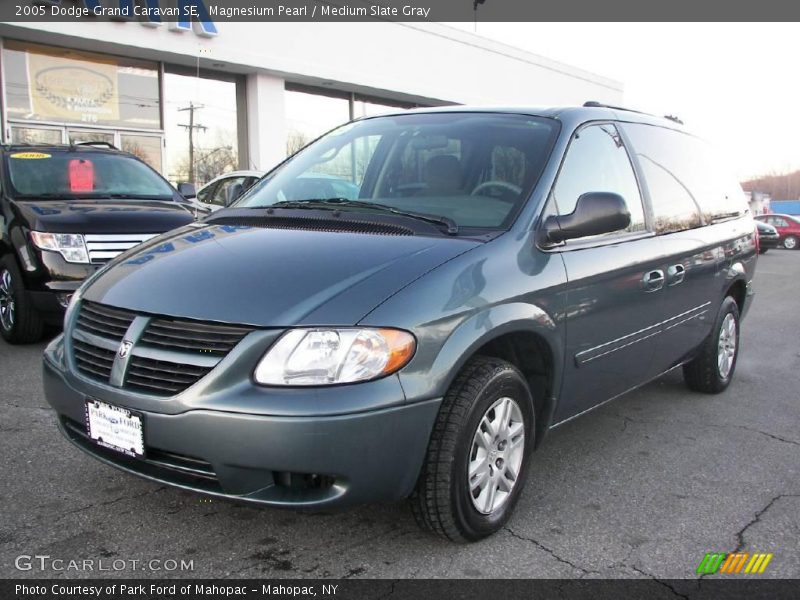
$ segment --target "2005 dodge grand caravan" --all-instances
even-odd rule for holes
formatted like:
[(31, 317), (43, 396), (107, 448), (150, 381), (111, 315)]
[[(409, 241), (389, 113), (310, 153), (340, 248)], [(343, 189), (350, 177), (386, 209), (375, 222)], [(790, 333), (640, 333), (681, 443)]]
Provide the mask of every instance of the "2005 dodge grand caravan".
[[(369, 118), (345, 125), (322, 137), (256, 183), (233, 207), (149, 241), (115, 259), (82, 286), (67, 311), (64, 334), (49, 344), (44, 357), (45, 390), (64, 434), (78, 447), (100, 460), (143, 477), (213, 495), (271, 505), (317, 507), (410, 498), (420, 524), (454, 541), (476, 540), (498, 530), (508, 518), (523, 488), (533, 450), (548, 430), (679, 366), (692, 390), (717, 394), (729, 385), (737, 362), (740, 319), (749, 307), (757, 253), (754, 226), (737, 183), (725, 176), (712, 149), (672, 121), (590, 103), (583, 107), (562, 109), (438, 109)], [(358, 186), (357, 200), (335, 195), (336, 178)]]

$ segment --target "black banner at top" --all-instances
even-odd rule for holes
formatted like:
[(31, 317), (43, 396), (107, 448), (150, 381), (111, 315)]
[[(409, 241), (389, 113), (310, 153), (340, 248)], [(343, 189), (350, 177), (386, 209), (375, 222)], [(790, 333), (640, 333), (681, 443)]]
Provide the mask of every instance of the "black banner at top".
[(55, 21), (90, 21), (131, 20), (158, 23), (199, 24), (211, 34), (216, 22), (234, 21), (245, 22), (365, 22), (380, 20), (415, 22), (479, 22), (632, 21), (699, 21), (703, 22), (770, 21), (800, 21), (800, 3), (786, 0), (762, 0), (758, 2), (748, 2), (725, 0), (591, 0), (561, 0), (557, 2), (536, 0), (4, 0), (0, 5), (0, 21), (16, 22)]

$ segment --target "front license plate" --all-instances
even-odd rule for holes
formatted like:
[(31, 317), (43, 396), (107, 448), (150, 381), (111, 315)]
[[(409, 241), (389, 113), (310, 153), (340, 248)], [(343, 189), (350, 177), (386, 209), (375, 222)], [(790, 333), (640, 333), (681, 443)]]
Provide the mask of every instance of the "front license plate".
[(89, 399), (86, 403), (85, 413), (88, 436), (99, 445), (124, 454), (131, 457), (144, 457), (143, 419), (141, 414), (97, 400)]

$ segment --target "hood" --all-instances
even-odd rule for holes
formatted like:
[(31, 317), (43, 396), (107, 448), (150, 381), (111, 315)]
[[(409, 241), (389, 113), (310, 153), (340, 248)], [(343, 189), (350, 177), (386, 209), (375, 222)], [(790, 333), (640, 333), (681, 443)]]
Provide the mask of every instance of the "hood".
[(25, 220), (34, 230), (55, 233), (162, 233), (192, 222), (194, 217), (190, 209), (175, 201), (137, 200), (71, 200), (67, 201), (47, 200), (16, 200), (15, 204)]
[(354, 325), (381, 302), (430, 270), (481, 244), (472, 240), (412, 235), (399, 236), (344, 232), (293, 230), (243, 226), (209, 224), (161, 236), (128, 253), (91, 283), (83, 294), (85, 299), (136, 311), (178, 317), (262, 326), (329, 325)]

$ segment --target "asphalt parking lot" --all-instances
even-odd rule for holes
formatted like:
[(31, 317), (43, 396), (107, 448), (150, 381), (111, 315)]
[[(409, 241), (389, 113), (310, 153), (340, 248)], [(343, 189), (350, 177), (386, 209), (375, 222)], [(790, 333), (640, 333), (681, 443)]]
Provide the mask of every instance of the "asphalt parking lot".
[[(375, 577), (379, 578), (472, 577), (651, 577), (660, 579), (692, 577), (705, 552), (774, 552), (765, 577), (800, 577), (800, 348), (796, 342), (800, 324), (800, 252), (773, 250), (760, 258), (756, 278), (757, 297), (742, 330), (742, 347), (734, 383), (722, 396), (692, 394), (684, 386), (678, 371), (553, 432), (535, 456), (530, 479), (514, 516), (505, 531), (476, 545), (458, 546), (437, 540), (418, 530), (405, 504), (366, 507), (346, 512), (303, 512), (245, 507), (163, 487), (114, 470), (82, 454), (61, 437), (41, 391), (40, 355), (46, 343), (13, 348), (0, 341), (0, 456), (2, 519), (0, 523), (0, 577), (147, 577), (167, 574), (140, 569), (151, 559), (193, 560), (194, 569), (169, 575), (199, 577)], [(138, 567), (117, 572), (16, 570), (15, 561), (19, 555), (46, 555), (67, 560), (141, 561)]]

